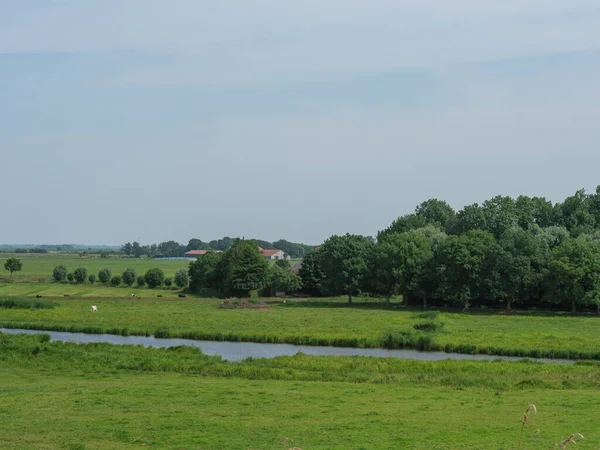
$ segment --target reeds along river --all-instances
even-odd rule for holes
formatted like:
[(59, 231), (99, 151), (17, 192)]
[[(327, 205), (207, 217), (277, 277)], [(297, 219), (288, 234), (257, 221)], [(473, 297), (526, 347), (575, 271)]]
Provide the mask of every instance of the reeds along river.
[[(90, 343), (108, 343), (118, 345), (142, 345), (146, 347), (164, 348), (184, 345), (199, 347), (206, 355), (220, 355), (223, 360), (234, 362), (243, 360), (250, 357), (255, 358), (274, 358), (280, 356), (290, 356), (301, 352), (308, 355), (323, 356), (364, 356), (408, 359), (428, 361), (449, 360), (477, 360), (488, 361), (493, 360), (516, 361), (528, 358), (502, 356), (479, 355), (409, 350), (392, 350), (377, 348), (351, 348), (316, 346), (306, 346), (287, 344), (271, 344), (240, 342), (208, 341), (138, 336), (125, 336), (106, 334), (92, 334), (20, 329), (10, 329), (0, 328), (0, 332), (8, 334), (49, 334), (52, 341), (74, 342), (83, 344)], [(529, 358), (531, 360), (546, 363), (573, 364), (574, 360), (556, 359), (539, 359)]]

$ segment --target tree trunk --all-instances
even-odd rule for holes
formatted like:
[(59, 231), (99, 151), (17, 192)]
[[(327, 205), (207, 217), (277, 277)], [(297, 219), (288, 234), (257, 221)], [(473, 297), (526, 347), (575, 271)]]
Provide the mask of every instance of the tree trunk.
[(572, 300), (572, 305), (571, 312), (574, 314), (576, 314), (577, 311), (576, 306), (575, 300)]
[(506, 311), (508, 314), (511, 310), (511, 304), (512, 300), (511, 297), (509, 297), (507, 298), (506, 307)]
[(13, 282), (12, 281), (12, 277), (13, 273), (14, 272), (10, 271), (9, 283)]
[(405, 305), (407, 308), (409, 305), (409, 296), (408, 294), (404, 294), (403, 296)]
[(390, 296), (387, 296), (386, 300), (388, 308), (391, 308), (391, 305)]
[(425, 294), (423, 297), (423, 309), (427, 309), (427, 297)]
[(348, 304), (352, 304), (352, 294), (350, 291), (348, 294)]

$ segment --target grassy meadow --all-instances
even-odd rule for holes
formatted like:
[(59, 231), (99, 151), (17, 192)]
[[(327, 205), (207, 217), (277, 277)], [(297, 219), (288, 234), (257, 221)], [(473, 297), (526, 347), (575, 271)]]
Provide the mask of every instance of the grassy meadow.
[(290, 449), (380, 448), (446, 449), (517, 449), (523, 414), (530, 402), (537, 406), (538, 414), (531, 414), (522, 436), (522, 449), (547, 449), (574, 433), (582, 433), (586, 439), (577, 439), (577, 449), (598, 448), (600, 433), (593, 418), (600, 416), (598, 365), (590, 363), (567, 366), (526, 362), (476, 362), (454, 361), (427, 362), (357, 357), (314, 357), (303, 355), (230, 363), (205, 355), (197, 348), (148, 349), (142, 347), (89, 344), (49, 343), (44, 336), (12, 336), (0, 334), (0, 415), (4, 426), (0, 428), (0, 447), (13, 449), (50, 448), (90, 449), (147, 447), (166, 448)]
[[(359, 298), (351, 307), (342, 299), (288, 299), (285, 304), (278, 300), (268, 301), (270, 309), (219, 309), (219, 299), (177, 298), (177, 292), (145, 289), (138, 290), (141, 299), (127, 298), (136, 289), (76, 286), (67, 286), (78, 290), (79, 296), (49, 298), (58, 305), (52, 309), (0, 309), (0, 325), (5, 327), (53, 330), (59, 331), (116, 332), (123, 334), (153, 335), (200, 339), (365, 347), (415, 347), (425, 349), (518, 356), (584, 359), (600, 359), (600, 318), (590, 315), (575, 316), (553, 313), (526, 313), (510, 315), (492, 311), (466, 314), (458, 311), (441, 312), (413, 310), (398, 306), (389, 309), (380, 301)], [(16, 289), (23, 289), (22, 294), (33, 296), (38, 288), (44, 293), (45, 284), (13, 284), (0, 286), (0, 298)], [(98, 305), (99, 314), (90, 314), (91, 304)], [(48, 289), (62, 289), (65, 285), (49, 285)]]
[(173, 277), (178, 270), (188, 267), (190, 261), (182, 260), (159, 260), (114, 257), (102, 258), (95, 256), (80, 257), (76, 254), (65, 254), (49, 253), (47, 254), (0, 254), (0, 281), (6, 282), (10, 274), (4, 270), (4, 264), (7, 258), (13, 256), (20, 259), (23, 264), (23, 270), (13, 273), (13, 281), (18, 282), (47, 282), (52, 281), (52, 273), (55, 266), (64, 265), (71, 272), (80, 267), (85, 267), (89, 273), (95, 273), (104, 268), (111, 268), (113, 275), (120, 274), (128, 268), (134, 268), (138, 274), (143, 274), (149, 269), (157, 267), (163, 269), (166, 277)]

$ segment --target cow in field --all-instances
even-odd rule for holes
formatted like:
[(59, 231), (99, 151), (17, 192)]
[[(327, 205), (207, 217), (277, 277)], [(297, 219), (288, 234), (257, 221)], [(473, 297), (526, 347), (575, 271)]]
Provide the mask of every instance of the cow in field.
[(38, 299), (42, 298), (42, 295), (37, 294), (36, 297)]
[(91, 306), (91, 312), (97, 312), (97, 307), (98, 306), (95, 305)]

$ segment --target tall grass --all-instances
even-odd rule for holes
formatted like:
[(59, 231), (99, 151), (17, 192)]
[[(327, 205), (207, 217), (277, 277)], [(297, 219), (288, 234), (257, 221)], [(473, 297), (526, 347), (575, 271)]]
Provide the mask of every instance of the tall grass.
[(0, 307), (8, 309), (51, 309), (55, 308), (58, 304), (45, 299), (29, 298), (9, 297), (5, 297), (0, 299)]

